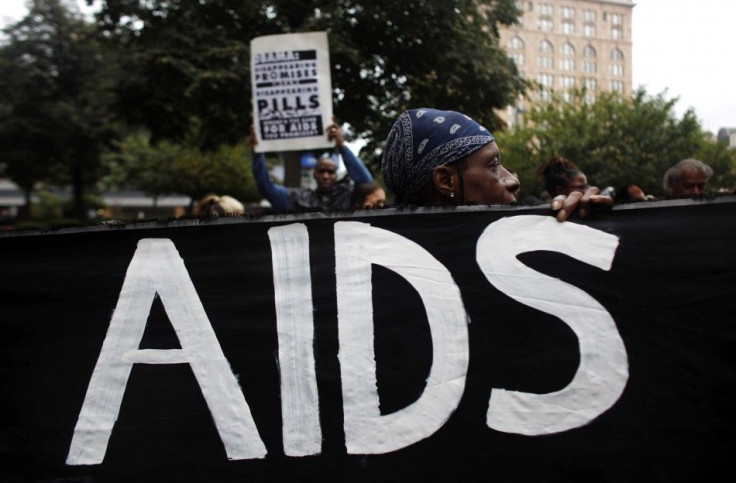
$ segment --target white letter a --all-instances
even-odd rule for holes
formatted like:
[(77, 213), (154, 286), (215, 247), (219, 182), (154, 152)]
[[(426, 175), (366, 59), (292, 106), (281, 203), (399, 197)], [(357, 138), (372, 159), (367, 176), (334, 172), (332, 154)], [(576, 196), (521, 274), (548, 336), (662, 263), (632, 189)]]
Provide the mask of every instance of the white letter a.
[[(79, 416), (66, 462), (69, 465), (99, 464), (103, 461), (109, 438), (118, 415), (129, 375), (134, 363), (162, 364), (183, 363), (190, 364), (213, 418), (229, 459), (248, 459), (265, 457), (266, 449), (259, 436), (247, 403), (221, 348), (183, 262), (170, 239), (142, 239), (139, 243), (130, 265)], [(156, 292), (159, 295), (182, 348), (169, 350), (138, 349)]]

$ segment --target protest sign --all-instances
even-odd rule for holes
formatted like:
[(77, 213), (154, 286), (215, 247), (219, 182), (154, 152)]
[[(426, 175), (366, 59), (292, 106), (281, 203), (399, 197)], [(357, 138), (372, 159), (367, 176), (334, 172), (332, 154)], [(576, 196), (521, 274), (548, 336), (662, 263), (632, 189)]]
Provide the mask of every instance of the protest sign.
[(326, 32), (311, 32), (258, 37), (251, 40), (251, 67), (254, 121), (258, 141), (256, 152), (304, 150), (332, 147), (332, 143), (328, 141), (326, 129), (332, 122), (332, 94), (328, 40)]

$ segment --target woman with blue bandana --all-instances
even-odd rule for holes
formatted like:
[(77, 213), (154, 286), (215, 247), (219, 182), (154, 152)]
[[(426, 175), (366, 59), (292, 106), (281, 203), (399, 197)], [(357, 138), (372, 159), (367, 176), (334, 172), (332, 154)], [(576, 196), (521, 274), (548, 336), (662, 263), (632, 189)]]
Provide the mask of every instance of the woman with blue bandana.
[[(395, 195), (397, 205), (444, 206), (479, 204), (514, 204), (520, 187), (518, 178), (501, 165), (499, 150), (494, 137), (488, 130), (467, 116), (457, 112), (423, 108), (406, 111), (399, 116), (388, 136), (382, 160), (382, 171), (385, 184)], [(557, 219), (562, 222), (578, 207), (581, 218), (587, 216), (596, 200), (586, 194), (575, 192), (568, 196), (560, 195), (553, 200), (552, 209), (557, 212)]]
[(385, 184), (395, 194), (397, 205), (447, 206), (471, 204), (510, 204), (516, 202), (516, 195), (519, 190), (519, 180), (501, 165), (499, 150), (494, 137), (488, 130), (464, 114), (452, 111), (441, 111), (433, 109), (413, 109), (401, 114), (389, 133), (382, 161), (382, 171)]

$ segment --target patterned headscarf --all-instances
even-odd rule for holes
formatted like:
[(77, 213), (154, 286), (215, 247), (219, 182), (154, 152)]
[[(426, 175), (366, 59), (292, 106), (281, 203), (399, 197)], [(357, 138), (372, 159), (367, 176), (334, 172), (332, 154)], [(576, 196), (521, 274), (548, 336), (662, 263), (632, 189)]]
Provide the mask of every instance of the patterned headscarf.
[(406, 111), (399, 116), (388, 135), (381, 166), (384, 181), (389, 189), (402, 201), (419, 192), (431, 178), (433, 168), (462, 160), (485, 145), (495, 140), (494, 136), (485, 128), (467, 116), (457, 112), (424, 108)]

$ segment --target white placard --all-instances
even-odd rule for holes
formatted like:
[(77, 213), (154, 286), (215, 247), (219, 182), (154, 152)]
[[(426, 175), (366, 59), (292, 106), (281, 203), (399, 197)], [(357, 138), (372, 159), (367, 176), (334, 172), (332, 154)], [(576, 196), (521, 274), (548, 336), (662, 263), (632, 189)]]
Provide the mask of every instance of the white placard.
[(329, 148), (334, 144), (327, 139), (326, 129), (331, 124), (332, 114), (331, 78), (327, 32), (301, 33), (255, 37), (251, 42), (251, 72), (254, 118), (254, 124), (258, 141), (256, 152), (303, 150)]

